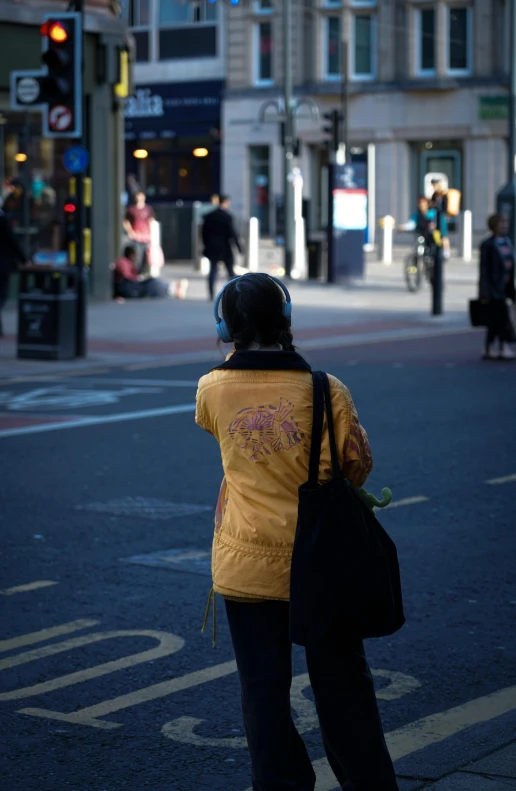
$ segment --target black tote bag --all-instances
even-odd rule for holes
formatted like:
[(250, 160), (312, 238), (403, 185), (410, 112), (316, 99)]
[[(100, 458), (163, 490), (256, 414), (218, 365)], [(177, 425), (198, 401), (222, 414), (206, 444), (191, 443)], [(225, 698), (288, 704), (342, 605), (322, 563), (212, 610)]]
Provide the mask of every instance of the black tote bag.
[[(308, 481), (299, 488), (299, 508), (291, 571), (290, 608), (290, 636), (293, 643), (305, 646), (318, 642), (336, 628), (343, 635), (362, 638), (379, 637), (395, 633), (405, 623), (398, 558), (395, 545), (373, 514), (360, 499), (343, 476), (339, 465), (331, 405), (329, 381), (326, 374), (318, 372), (313, 374), (314, 397), (312, 438)], [(332, 478), (322, 485), (318, 484), (324, 412), (326, 412), (331, 452)]]

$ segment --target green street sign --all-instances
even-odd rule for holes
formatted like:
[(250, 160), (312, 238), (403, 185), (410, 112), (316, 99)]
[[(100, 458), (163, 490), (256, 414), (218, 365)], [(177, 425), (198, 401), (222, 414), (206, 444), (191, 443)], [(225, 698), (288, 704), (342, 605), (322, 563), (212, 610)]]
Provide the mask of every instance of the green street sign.
[(507, 95), (500, 95), (498, 96), (479, 96), (479, 119), (490, 120), (509, 120), (509, 103)]

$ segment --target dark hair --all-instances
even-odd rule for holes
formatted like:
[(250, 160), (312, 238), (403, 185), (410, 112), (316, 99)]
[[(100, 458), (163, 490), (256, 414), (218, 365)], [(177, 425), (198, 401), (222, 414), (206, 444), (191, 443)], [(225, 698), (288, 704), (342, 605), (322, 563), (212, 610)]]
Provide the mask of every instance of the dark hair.
[(124, 247), (123, 255), (127, 258), (130, 258), (131, 256), (136, 254), (136, 248), (132, 245), (128, 245)]
[(221, 304), (221, 313), (229, 328), (237, 350), (246, 349), (254, 342), (264, 346), (272, 346), (279, 343), (285, 351), (294, 351), (293, 338), (289, 321), (283, 314), (284, 295), (280, 288), (267, 274), (253, 273), (241, 276), (228, 284), (223, 293)]
[(428, 204), (430, 202), (428, 198), (424, 194), (420, 194), (418, 197), (418, 202), (425, 200)]
[(230, 201), (230, 196), (225, 194), (219, 196), (219, 203), (222, 204), (223, 204)]

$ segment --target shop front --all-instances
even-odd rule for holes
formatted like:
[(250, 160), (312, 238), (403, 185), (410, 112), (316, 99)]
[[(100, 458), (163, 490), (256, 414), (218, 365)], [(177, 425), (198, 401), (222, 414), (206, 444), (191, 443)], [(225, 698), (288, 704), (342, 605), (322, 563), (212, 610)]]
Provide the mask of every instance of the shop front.
[(162, 83), (137, 87), (134, 96), (127, 99), (125, 108), (126, 172), (128, 178), (133, 177), (146, 193), (150, 203), (207, 202), (212, 194), (220, 192), (220, 176), (221, 144), (220, 136), (221, 114), (221, 95), (224, 85), (222, 81), (202, 81), (204, 82)]

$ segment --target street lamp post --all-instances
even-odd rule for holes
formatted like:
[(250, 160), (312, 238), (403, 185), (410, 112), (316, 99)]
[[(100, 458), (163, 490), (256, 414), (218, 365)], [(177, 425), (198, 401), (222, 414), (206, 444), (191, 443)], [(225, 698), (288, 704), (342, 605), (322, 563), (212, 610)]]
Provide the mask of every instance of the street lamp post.
[(284, 112), (285, 116), (284, 155), (284, 267), (286, 276), (290, 277), (292, 270), (294, 235), (293, 177), (294, 121), (292, 94), (292, 11), (291, 0), (283, 0), (283, 43), (284, 55), (283, 59), (284, 81)]
[(509, 140), (508, 163), (508, 182), (497, 195), (497, 211), (508, 217), (510, 226), (509, 235), (513, 244), (516, 244), (516, 0), (511, 0), (510, 11), (510, 31), (509, 40), (510, 62), (509, 109)]

